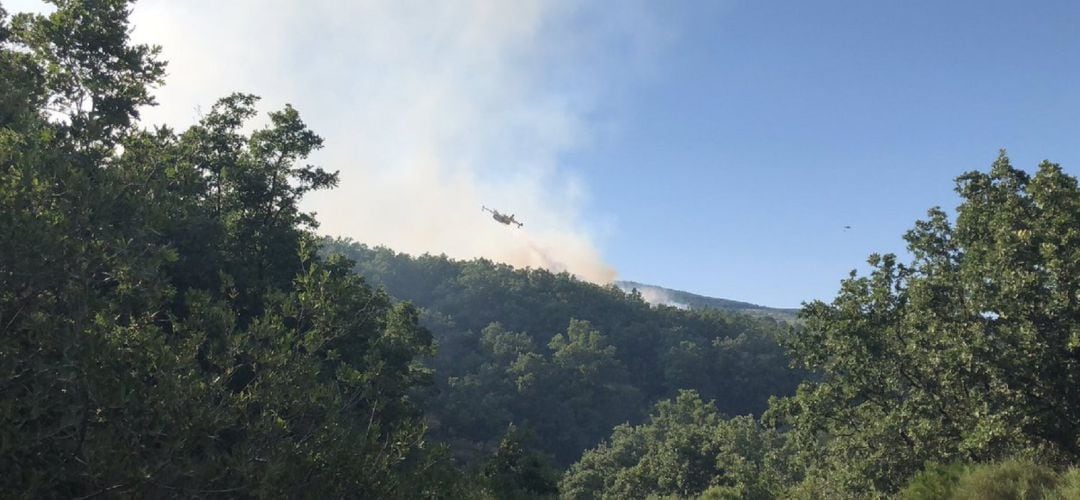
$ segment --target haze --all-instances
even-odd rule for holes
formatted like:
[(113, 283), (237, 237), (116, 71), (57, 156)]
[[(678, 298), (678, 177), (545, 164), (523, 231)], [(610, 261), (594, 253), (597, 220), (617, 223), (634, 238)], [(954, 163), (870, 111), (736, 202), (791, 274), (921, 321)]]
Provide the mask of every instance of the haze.
[[(985, 168), (1004, 147), (1019, 167), (1030, 168), (1046, 157), (1071, 169), (1079, 163), (1080, 71), (1073, 60), (1080, 47), (1074, 27), (1080, 19), (1075, 3), (923, 2), (870, 6), (861, 2), (698, 2), (675, 5), (562, 1), (541, 2), (157, 1), (138, 2), (133, 15), (136, 40), (162, 45), (171, 75), (158, 93), (160, 106), (145, 113), (147, 123), (188, 124), (222, 94), (234, 90), (261, 94), (265, 111), (292, 102), (312, 128), (326, 138), (326, 147), (311, 161), (342, 172), (340, 188), (310, 197), (305, 207), (318, 212), (322, 232), (407, 252), (488, 258), (517, 265), (569, 271), (596, 283), (621, 278), (780, 307), (834, 295), (840, 279), (872, 252), (904, 252), (900, 236), (933, 205), (952, 209), (951, 179), (965, 171)], [(484, 204), (515, 215), (526, 224), (521, 230), (498, 225), (479, 209)], [(7, 7), (14, 12), (37, 6), (36, 2), (18, 1)]]

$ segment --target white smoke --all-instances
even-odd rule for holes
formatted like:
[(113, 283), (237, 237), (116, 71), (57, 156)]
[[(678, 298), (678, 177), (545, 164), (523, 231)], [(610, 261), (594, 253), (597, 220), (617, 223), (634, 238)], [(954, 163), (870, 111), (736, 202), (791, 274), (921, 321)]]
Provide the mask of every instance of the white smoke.
[(629, 294), (636, 290), (641, 296), (644, 301), (653, 306), (667, 306), (685, 310), (690, 308), (689, 304), (676, 301), (668, 290), (658, 287), (631, 282), (619, 281), (615, 283), (618, 288), (624, 292)]
[(674, 307), (680, 309), (689, 309), (689, 305), (687, 304), (675, 301), (667, 291), (655, 288), (646, 288), (644, 289), (639, 289), (643, 299), (648, 303), (655, 306), (659, 306), (660, 305)]
[[(584, 214), (588, 191), (575, 173), (580, 166), (562, 164), (560, 158), (572, 150), (588, 146), (599, 126), (591, 116), (621, 82), (607, 78), (599, 68), (611, 52), (627, 59), (616, 63), (630, 78), (653, 57), (652, 52), (665, 38), (643, 5), (627, 3), (611, 6), (558, 0), (375, 1), (146, 0), (135, 5), (133, 36), (137, 41), (162, 45), (170, 76), (158, 95), (161, 106), (144, 112), (144, 121), (184, 127), (217, 98), (235, 90), (263, 95), (265, 111), (292, 103), (312, 128), (326, 138), (326, 147), (312, 162), (342, 173), (339, 189), (312, 196), (305, 206), (318, 212), (322, 232), (411, 253), (443, 253), (456, 258), (485, 257), (510, 264), (569, 271), (591, 281), (608, 282), (616, 275), (597, 249), (596, 231)], [(481, 210), (481, 204), (515, 215), (526, 224), (522, 229), (500, 225)]]

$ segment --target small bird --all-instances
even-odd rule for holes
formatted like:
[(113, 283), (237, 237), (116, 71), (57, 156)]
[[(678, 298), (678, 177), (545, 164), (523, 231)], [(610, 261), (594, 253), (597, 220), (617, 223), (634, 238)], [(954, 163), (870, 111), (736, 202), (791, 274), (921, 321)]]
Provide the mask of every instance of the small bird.
[(845, 231), (851, 229), (851, 226), (849, 225), (845, 225), (844, 228)]

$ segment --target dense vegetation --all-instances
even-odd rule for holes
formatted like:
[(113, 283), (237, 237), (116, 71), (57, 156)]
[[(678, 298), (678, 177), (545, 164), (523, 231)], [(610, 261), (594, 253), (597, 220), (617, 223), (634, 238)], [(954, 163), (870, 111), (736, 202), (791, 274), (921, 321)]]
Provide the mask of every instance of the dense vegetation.
[(799, 364), (822, 375), (819, 380), (803, 384), (797, 396), (773, 406), (772, 417), (791, 427), (799, 459), (805, 466), (805, 485), (810, 491), (863, 494), (895, 492), (927, 462), (985, 462), (1020, 456), (1056, 466), (1075, 463), (1080, 453), (1080, 250), (1080, 190), (1075, 179), (1055, 165), (1045, 161), (1034, 176), (1013, 168), (1003, 152), (988, 173), (970, 172), (957, 178), (957, 191), (962, 199), (955, 222), (935, 208), (905, 236), (914, 261), (904, 266), (892, 255), (870, 257), (871, 275), (845, 281), (838, 297), (831, 304), (811, 303), (803, 310), (807, 330), (793, 340), (792, 351)]
[(781, 433), (762, 427), (751, 415), (727, 419), (717, 410), (714, 402), (704, 402), (694, 391), (682, 391), (676, 399), (659, 403), (647, 423), (639, 426), (622, 425), (615, 428), (610, 440), (588, 452), (566, 472), (560, 487), (566, 498), (633, 498), (648, 494), (683, 497), (702, 494), (715, 496), (765, 498), (781, 494), (791, 472)]
[(778, 342), (786, 328), (782, 323), (710, 310), (686, 310), (650, 306), (637, 294), (626, 294), (614, 286), (602, 287), (543, 270), (521, 270), (482, 259), (460, 262), (441, 256), (412, 257), (384, 248), (371, 248), (345, 240), (326, 240), (325, 253), (342, 254), (355, 261), (357, 272), (395, 297), (408, 300), (422, 309), (423, 325), (431, 330), (439, 347), (433, 365), (437, 383), (425, 399), (434, 437), (453, 444), (460, 458), (468, 459), (467, 453), (485, 455), (498, 443), (502, 432), (512, 423), (535, 436), (536, 449), (552, 455), (559, 466), (566, 466), (608, 434), (614, 425), (641, 420), (654, 402), (676, 395), (679, 389), (691, 389), (716, 402), (721, 412), (734, 415), (763, 413), (771, 395), (791, 394), (802, 377), (788, 366), (789, 362)]
[(651, 496), (733, 498), (1074, 498), (1080, 494), (1080, 214), (1080, 186), (1057, 165), (1045, 162), (1034, 175), (1013, 168), (1003, 153), (988, 171), (960, 175), (956, 216), (935, 208), (906, 235), (911, 261), (873, 254), (870, 274), (846, 278), (835, 300), (805, 305), (797, 329), (768, 318), (650, 306), (637, 294), (582, 282), (569, 275), (428, 255), (416, 257), (312, 235), (316, 219), (297, 207), (306, 192), (334, 187), (338, 176), (303, 162), (322, 142), (289, 106), (270, 114), (266, 127), (251, 129), (257, 97), (236, 93), (221, 100), (195, 125), (184, 131), (141, 126), (138, 112), (165, 74), (156, 48), (130, 43), (125, 0), (59, 0), (49, 16), (0, 14), (0, 472), (3, 497), (261, 497), (640, 498)]
[(799, 310), (767, 307), (751, 303), (719, 298), (704, 296), (684, 291), (671, 289), (632, 281), (620, 281), (614, 282), (617, 287), (628, 292), (638, 290), (649, 301), (651, 293), (654, 304), (658, 302), (663, 304), (681, 308), (700, 309), (714, 309), (737, 312), (759, 317), (770, 317), (780, 321), (789, 322), (796, 322)]
[(347, 262), (315, 256), (311, 217), (297, 210), (297, 202), (306, 191), (334, 186), (337, 175), (301, 163), (321, 142), (289, 107), (271, 114), (267, 127), (244, 134), (256, 98), (238, 93), (222, 100), (195, 126), (179, 134), (167, 129), (144, 130), (137, 125), (139, 107), (153, 103), (149, 93), (165, 73), (155, 48), (128, 42), (127, 1), (56, 1), (57, 11), (47, 17), (0, 12), (0, 426), (0, 489), (5, 497), (198, 496), (217, 494), (267, 496), (426, 496), (442, 461), (424, 445), (424, 426), (407, 392), (428, 376), (414, 359), (431, 351), (431, 335), (418, 326), (416, 310), (364, 285)]
[[(773, 399), (759, 429), (740, 419), (722, 421), (693, 406), (693, 397), (681, 396), (674, 407), (660, 406), (649, 428), (619, 428), (607, 442), (584, 455), (563, 480), (564, 494), (620, 498), (630, 489), (639, 493), (802, 498), (863, 498), (890, 495), (941, 480), (915, 476), (942, 463), (973, 474), (939, 493), (917, 498), (982, 498), (1025, 498), (1042, 498), (1042, 493), (1009, 496), (1023, 489), (1050, 494), (1058, 473), (1080, 460), (1080, 192), (1076, 179), (1046, 161), (1033, 176), (1012, 167), (1003, 152), (988, 173), (970, 172), (957, 178), (957, 191), (962, 199), (954, 222), (936, 207), (905, 236), (913, 261), (902, 265), (894, 255), (870, 256), (871, 275), (846, 279), (835, 301), (810, 303), (801, 311), (802, 329), (787, 340), (795, 363), (812, 374), (792, 397)], [(716, 442), (739, 426), (760, 443), (732, 459), (730, 449), (740, 450), (738, 437)], [(1018, 474), (1041, 485), (986, 490), (999, 472), (1001, 481)], [(672, 432), (672, 408), (681, 409), (683, 426)], [(1075, 492), (1075, 471), (1060, 481)], [(672, 481), (674, 469), (691, 480)], [(675, 443), (675, 451), (657, 452)], [(698, 439), (679, 437), (696, 433)]]
[[(715, 313), (650, 308), (640, 297), (543, 271), (518, 270), (484, 261), (458, 263), (435, 257), (412, 258), (339, 242), (330, 246), (361, 260), (359, 268), (388, 290), (423, 307), (422, 311), (366, 285), (349, 261), (316, 254), (315, 220), (296, 206), (306, 192), (335, 186), (337, 175), (303, 163), (306, 156), (323, 144), (290, 107), (270, 114), (267, 127), (249, 132), (257, 97), (239, 93), (225, 97), (189, 130), (144, 129), (137, 118), (165, 71), (154, 47), (130, 44), (125, 1), (58, 1), (53, 15), (0, 15), (0, 144), (2, 237), (0, 241), (0, 380), (2, 490), (30, 496), (268, 494), (403, 496), (454, 495), (462, 475), (427, 435), (449, 443), (469, 475), (472, 494), (555, 491), (555, 464), (569, 464), (618, 424), (641, 418), (650, 404), (688, 386), (721, 400), (730, 412), (762, 412), (770, 393), (792, 391), (797, 381), (776, 341), (778, 324)], [(434, 359), (433, 331), (441, 352)]]
[(897, 496), (904, 500), (927, 500), (938, 499), (961, 500), (1003, 499), (1032, 500), (1068, 500), (1080, 498), (1080, 469), (1056, 470), (1051, 467), (1024, 460), (1009, 460), (998, 463), (978, 464), (972, 465), (957, 463), (946, 466), (931, 463), (911, 481)]

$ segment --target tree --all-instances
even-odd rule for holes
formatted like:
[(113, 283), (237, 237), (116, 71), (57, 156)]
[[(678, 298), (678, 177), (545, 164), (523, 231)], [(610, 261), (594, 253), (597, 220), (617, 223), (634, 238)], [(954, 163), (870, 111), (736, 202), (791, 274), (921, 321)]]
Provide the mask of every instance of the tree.
[(816, 496), (864, 495), (895, 492), (927, 462), (988, 462), (1015, 455), (1033, 457), (1052, 463), (1075, 461), (1080, 453), (1080, 226), (1080, 191), (1075, 178), (1065, 174), (1058, 165), (1044, 161), (1034, 177), (1012, 167), (1003, 152), (987, 173), (971, 172), (957, 178), (957, 191), (962, 199), (954, 222), (936, 207), (905, 236), (914, 262), (903, 266), (894, 255), (870, 256), (871, 272), (866, 278), (851, 274), (833, 303), (813, 302), (802, 311), (806, 329), (790, 341), (795, 362), (818, 375), (801, 385), (796, 396), (777, 402), (770, 412), (777, 422), (791, 427), (808, 475), (803, 488)]
[[(26, 99), (21, 103), (14, 99), (5, 103), (18, 107), (30, 105), (23, 110), (41, 116), (45, 113), (61, 118), (54, 128), (60, 139), (67, 141), (82, 153), (98, 157), (108, 154), (111, 149), (130, 129), (139, 116), (138, 107), (155, 103), (150, 90), (162, 82), (165, 64), (157, 58), (160, 47), (130, 44), (128, 26), (129, 0), (76, 1), (72, 0), (51, 0), (58, 10), (48, 17), (26, 14), (16, 15), (1, 41), (5, 42), (5, 67), (18, 69), (12, 76), (20, 85), (12, 86), (12, 93)], [(25, 50), (11, 50), (14, 46)]]
[(789, 480), (783, 436), (774, 430), (763, 429), (753, 417), (724, 418), (712, 402), (704, 402), (694, 391), (681, 391), (676, 399), (660, 402), (654, 408), (648, 422), (639, 426), (621, 425), (615, 428), (610, 438), (584, 454), (565, 474), (560, 484), (560, 493), (566, 498), (641, 498), (661, 496), (689, 497), (708, 494), (737, 498), (768, 498), (780, 496)]
[(299, 162), (322, 142), (290, 107), (272, 114), (268, 127), (245, 135), (244, 122), (254, 115), (254, 97), (238, 93), (223, 100), (197, 125), (179, 136), (166, 128), (147, 131), (138, 126), (138, 106), (149, 105), (164, 68), (154, 47), (129, 44), (128, 1), (57, 0), (50, 16), (17, 15), (10, 21), (0, 8), (0, 231), (0, 470), (0, 490), (8, 496), (290, 496), (431, 497), (435, 480), (451, 494), (455, 474), (441, 452), (425, 449), (424, 426), (408, 394), (431, 378), (417, 360), (432, 353), (432, 335), (418, 325), (419, 311), (367, 286), (345, 259), (317, 257), (312, 217), (296, 208), (305, 192), (334, 186), (336, 175)]
[(482, 469), (481, 474), (495, 498), (504, 499), (537, 498), (554, 498), (558, 491), (556, 481), (557, 473), (542, 456), (526, 448), (527, 436), (522, 431), (511, 425), (500, 442), (496, 453), (487, 460)]
[(423, 393), (433, 437), (452, 443), (456, 457), (469, 463), (497, 447), (502, 431), (510, 422), (537, 435), (536, 449), (553, 455), (560, 466), (566, 466), (609, 434), (613, 425), (639, 421), (657, 401), (672, 397), (681, 389), (693, 389), (729, 414), (762, 413), (771, 395), (790, 395), (804, 374), (788, 367), (789, 361), (778, 340), (787, 335), (775, 321), (740, 316), (729, 312), (652, 307), (637, 295), (584, 282), (570, 275), (530, 269), (518, 269), (484, 260), (456, 261), (443, 256), (411, 256), (342, 239), (326, 239), (323, 248), (328, 254), (339, 253), (357, 261), (357, 271), (398, 299), (410, 301), (422, 309), (423, 324), (431, 330), (440, 348), (431, 366), (435, 371), (436, 387)]
[(1080, 491), (1080, 469), (1073, 468), (1062, 472), (1056, 471), (1050, 467), (1028, 461), (1010, 460), (1003, 462), (973, 465), (955, 464), (944, 466), (932, 464), (914, 478), (897, 496), (904, 500), (930, 500), (943, 499), (956, 500), (1009, 499), (1026, 500), (1031, 499), (1062, 500), (1076, 498)]

